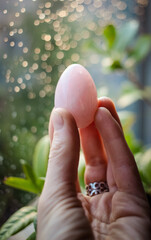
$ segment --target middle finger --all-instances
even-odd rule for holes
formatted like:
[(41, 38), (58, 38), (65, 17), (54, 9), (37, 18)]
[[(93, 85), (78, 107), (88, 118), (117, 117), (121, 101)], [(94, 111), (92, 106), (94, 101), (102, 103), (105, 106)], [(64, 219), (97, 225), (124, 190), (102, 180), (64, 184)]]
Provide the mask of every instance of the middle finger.
[(106, 177), (107, 161), (106, 154), (104, 148), (104, 146), (99, 133), (97, 129), (96, 128), (94, 123), (85, 128), (81, 129), (80, 130), (80, 136), (82, 148), (85, 158), (86, 163), (85, 178), (85, 183), (88, 184), (93, 182), (106, 181)]

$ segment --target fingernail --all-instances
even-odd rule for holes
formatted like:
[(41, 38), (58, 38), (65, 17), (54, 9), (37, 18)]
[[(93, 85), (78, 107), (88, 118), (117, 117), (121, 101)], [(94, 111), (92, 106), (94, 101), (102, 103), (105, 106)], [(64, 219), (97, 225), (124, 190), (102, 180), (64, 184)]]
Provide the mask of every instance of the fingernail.
[(64, 124), (64, 122), (63, 118), (57, 109), (56, 108), (53, 112), (52, 120), (53, 124), (54, 130), (58, 130), (62, 128)]

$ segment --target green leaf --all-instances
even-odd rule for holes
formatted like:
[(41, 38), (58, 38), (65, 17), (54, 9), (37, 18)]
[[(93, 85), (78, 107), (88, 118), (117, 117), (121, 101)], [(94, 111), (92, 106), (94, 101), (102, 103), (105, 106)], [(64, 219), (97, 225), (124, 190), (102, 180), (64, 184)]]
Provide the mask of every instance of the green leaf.
[(118, 107), (123, 108), (127, 107), (132, 104), (141, 99), (142, 99), (142, 92), (140, 90), (137, 90), (127, 93), (120, 97), (118, 101), (117, 100)]
[(149, 149), (144, 153), (146, 154), (143, 154), (141, 165), (141, 167), (143, 171), (145, 178), (150, 185), (151, 187), (151, 148)]
[(37, 216), (36, 216), (33, 222), (34, 224), (35, 231), (37, 231)]
[(36, 240), (36, 232), (34, 232), (25, 240)]
[(121, 111), (119, 112), (118, 113), (119, 117), (121, 121), (123, 129), (124, 129), (124, 132), (128, 132), (130, 130), (136, 119), (136, 115), (132, 112), (128, 111)]
[(118, 60), (113, 60), (112, 64), (110, 66), (110, 70), (113, 70), (111, 71), (116, 70), (121, 69), (119, 70), (123, 69), (123, 67), (120, 61)]
[(25, 175), (27, 179), (31, 180), (35, 185), (36, 182), (36, 177), (31, 166), (24, 160), (21, 160), (22, 167)]
[(143, 92), (142, 91), (142, 96), (150, 101), (151, 101), (151, 86), (145, 86)]
[(125, 50), (126, 47), (131, 44), (134, 39), (135, 36), (138, 30), (139, 26), (138, 22), (134, 20), (127, 22), (121, 26), (119, 30), (118, 29), (117, 33), (114, 46), (113, 45), (114, 50), (121, 52)]
[(78, 174), (80, 186), (83, 193), (84, 193), (85, 189), (84, 175), (85, 171), (85, 163), (84, 156), (82, 152), (80, 152), (80, 158), (78, 170)]
[(33, 159), (33, 165), (34, 173), (35, 173), (37, 177), (45, 177), (47, 168), (49, 154), (50, 144), (49, 136), (47, 135), (40, 139), (35, 148)]
[(123, 68), (123, 67), (120, 61), (118, 60), (114, 60), (114, 59), (110, 57), (106, 57), (102, 59), (102, 66), (105, 68), (103, 69), (107, 71), (105, 72), (109, 72), (117, 70), (122, 70)]
[(127, 143), (133, 154), (135, 154), (143, 150), (143, 148), (140, 142), (137, 140), (132, 131), (129, 131), (125, 133), (125, 138)]
[(141, 152), (137, 152), (139, 153), (135, 154), (135, 158), (139, 173), (144, 187), (144, 188), (147, 193), (147, 190), (149, 186), (148, 187), (148, 182), (146, 182), (146, 178), (145, 177), (142, 169), (140, 165), (140, 160), (142, 157), (143, 153)]
[(6, 185), (19, 189), (30, 192), (37, 194), (41, 193), (40, 192), (39, 190), (30, 180), (16, 177), (9, 177), (5, 179), (4, 182)]
[(97, 46), (97, 44), (92, 40), (90, 39), (86, 41), (85, 42), (83, 45), (83, 49), (88, 50), (92, 50), (92, 51), (102, 55), (106, 54), (106, 50), (105, 52), (101, 47)]
[(23, 169), (25, 175), (28, 180), (30, 180), (35, 187), (35, 188), (39, 189), (39, 192), (41, 192), (43, 187), (44, 183), (42, 180), (42, 179), (37, 178), (31, 166), (24, 160), (21, 161), (21, 162)]
[(144, 36), (140, 36), (136, 42), (136, 43), (132, 51), (130, 56), (136, 60), (134, 61), (138, 61), (137, 62), (141, 60), (146, 57), (149, 52), (151, 48), (151, 36), (147, 35), (142, 35)]
[(0, 240), (6, 240), (11, 236), (17, 233), (23, 229), (31, 223), (32, 223), (34, 219), (37, 214), (36, 209), (35, 207), (28, 206), (20, 209), (11, 216), (2, 226), (0, 230)]
[(142, 174), (144, 182), (149, 186), (151, 187), (151, 148), (149, 148), (149, 149), (145, 151), (146, 152), (139, 154), (140, 155), (136, 156), (136, 160), (138, 167)]
[(116, 36), (116, 30), (114, 26), (115, 25), (110, 25), (112, 24), (108, 25), (104, 28), (103, 35), (105, 38), (107, 42), (107, 43), (109, 50), (112, 46), (115, 40)]

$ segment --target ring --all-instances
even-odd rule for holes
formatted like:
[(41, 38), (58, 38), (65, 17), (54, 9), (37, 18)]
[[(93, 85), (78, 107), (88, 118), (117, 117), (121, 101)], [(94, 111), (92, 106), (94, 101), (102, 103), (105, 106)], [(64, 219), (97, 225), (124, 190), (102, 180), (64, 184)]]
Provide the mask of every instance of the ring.
[(107, 183), (103, 181), (99, 181), (101, 182), (96, 182), (90, 183), (87, 185), (86, 186), (86, 191), (87, 195), (91, 197), (105, 192), (109, 192), (109, 188)]

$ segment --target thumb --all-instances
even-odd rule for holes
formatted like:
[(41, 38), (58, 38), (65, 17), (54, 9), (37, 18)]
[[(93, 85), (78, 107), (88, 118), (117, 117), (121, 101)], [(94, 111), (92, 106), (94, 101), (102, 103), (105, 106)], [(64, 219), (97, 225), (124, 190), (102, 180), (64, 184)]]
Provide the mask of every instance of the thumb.
[(77, 196), (76, 186), (77, 180), (77, 172), (79, 156), (80, 144), (78, 130), (74, 118), (66, 110), (62, 109), (54, 109), (51, 116), (50, 121), (49, 130), (50, 128), (50, 137), (52, 138), (52, 142), (45, 183), (38, 205), (38, 215), (37, 240), (46, 239), (88, 239), (93, 239), (92, 234), (91, 228), (85, 214), (81, 204)]
[[(78, 169), (79, 154), (80, 144), (78, 130), (74, 119), (70, 113), (63, 109), (58, 108), (53, 110), (51, 115), (50, 122), (51, 127), (49, 135), (52, 139), (52, 143), (51, 147), (46, 178), (44, 189), (44, 192), (46, 192), (48, 197), (56, 195), (57, 192), (67, 193), (67, 191), (71, 193), (76, 192), (77, 169)], [(72, 189), (66, 189), (70, 187)]]

